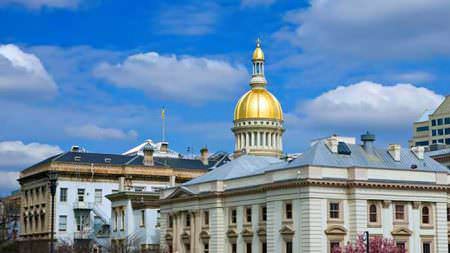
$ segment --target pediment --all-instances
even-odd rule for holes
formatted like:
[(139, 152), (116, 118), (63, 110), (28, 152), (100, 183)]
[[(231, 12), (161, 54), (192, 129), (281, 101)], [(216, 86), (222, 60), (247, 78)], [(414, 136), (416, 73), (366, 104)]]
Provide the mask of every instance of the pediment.
[(165, 240), (168, 241), (172, 241), (173, 237), (171, 233), (167, 233), (165, 236)]
[(410, 236), (412, 233), (412, 231), (406, 227), (400, 227), (396, 228), (390, 233), (394, 236)]
[(292, 235), (296, 232), (295, 231), (290, 225), (285, 225), (279, 230), (280, 234), (285, 235)]
[(206, 239), (206, 240), (210, 238), (210, 235), (208, 231), (204, 230), (200, 232), (200, 238), (202, 239)]
[(258, 227), (257, 233), (259, 237), (266, 236), (266, 228), (264, 227), (260, 227), (259, 229)]
[(252, 232), (251, 228), (244, 228), (241, 233), (242, 236), (245, 237), (253, 237), (253, 230)]
[(173, 199), (178, 198), (189, 197), (194, 195), (194, 193), (187, 188), (185, 187), (177, 187), (172, 193), (165, 198), (166, 199)]
[(331, 225), (325, 230), (325, 234), (330, 235), (346, 235), (347, 233), (347, 229), (345, 227), (338, 225)]
[(226, 234), (227, 234), (227, 237), (230, 238), (236, 238), (238, 237), (238, 233), (237, 233), (236, 229), (232, 228), (234, 229), (229, 229)]

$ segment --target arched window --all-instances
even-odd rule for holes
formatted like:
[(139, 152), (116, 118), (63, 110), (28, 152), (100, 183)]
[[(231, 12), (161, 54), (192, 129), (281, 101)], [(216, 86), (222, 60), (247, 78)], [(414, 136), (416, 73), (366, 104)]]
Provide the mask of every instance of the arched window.
[(375, 204), (371, 204), (369, 208), (369, 222), (373, 223), (377, 223), (378, 221), (377, 208)]
[(422, 223), (425, 224), (429, 224), (430, 222), (430, 211), (428, 206), (424, 206), (423, 208), (422, 206)]

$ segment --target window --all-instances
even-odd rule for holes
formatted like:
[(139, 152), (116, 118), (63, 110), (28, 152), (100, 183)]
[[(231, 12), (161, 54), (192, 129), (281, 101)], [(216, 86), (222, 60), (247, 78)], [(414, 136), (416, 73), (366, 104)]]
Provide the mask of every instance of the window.
[(125, 211), (123, 208), (121, 211), (121, 230), (123, 231), (125, 228)]
[(446, 124), (450, 124), (450, 118), (445, 118), (444, 122), (445, 121), (444, 123)]
[(102, 189), (95, 189), (95, 203), (102, 203)]
[(232, 243), (231, 246), (231, 253), (237, 253), (237, 244), (236, 243)]
[(285, 243), (285, 252), (288, 253), (292, 253), (293, 251), (293, 245), (291, 241), (289, 241)]
[(114, 209), (114, 218), (113, 231), (117, 231), (118, 227), (118, 214), (119, 216), (117, 209)]
[(145, 227), (145, 210), (141, 210), (140, 225), (141, 227)]
[(285, 203), (285, 219), (290, 220), (292, 219), (292, 203), (288, 202), (289, 203)]
[(168, 217), (169, 228), (173, 228), (173, 218), (170, 214)]
[(252, 243), (246, 243), (246, 251), (244, 252), (248, 253), (251, 253), (252, 251)]
[(450, 128), (445, 128), (445, 135), (449, 135), (450, 133)]
[(447, 207), (447, 222), (450, 222), (450, 207)]
[(423, 206), (421, 210), (422, 222), (422, 224), (429, 225), (430, 225), (431, 221), (431, 216), (430, 218), (431, 214), (430, 213), (431, 211), (429, 206)]
[(428, 131), (429, 129), (429, 127), (427, 126), (420, 126), (422, 127), (417, 127), (416, 130), (418, 132)]
[(397, 241), (396, 244), (397, 247), (401, 249), (406, 250), (406, 242), (402, 241)]
[(80, 188), (77, 190), (78, 196), (78, 201), (80, 202), (84, 202), (84, 199), (85, 189)]
[(60, 216), (59, 217), (59, 231), (66, 231), (67, 229), (67, 216), (63, 215), (62, 215)]
[(204, 243), (203, 248), (203, 252), (205, 253), (209, 253), (209, 244), (208, 243)]
[(247, 207), (246, 209), (245, 207), (245, 222), (247, 223), (251, 223), (252, 221), (252, 211), (251, 207)]
[(65, 188), (60, 188), (60, 202), (67, 202), (67, 190), (69, 189)]
[(329, 218), (332, 219), (339, 219), (340, 217), (340, 206), (339, 202), (330, 202), (329, 205)]
[(262, 242), (261, 247), (261, 252), (263, 253), (267, 253), (267, 243), (266, 242)]
[(416, 146), (428, 146), (429, 144), (429, 142), (427, 141), (418, 141), (417, 143), (416, 141)]
[(446, 138), (445, 140), (445, 144), (450, 145), (450, 138)]
[(436, 120), (432, 120), (432, 126), (436, 126)]
[(439, 119), (437, 119), (437, 125), (442, 125), (443, 123), (443, 119), (441, 118)]
[(394, 208), (395, 214), (395, 220), (398, 221), (404, 221), (406, 220), (405, 213), (405, 206), (402, 204), (395, 204)]
[(426, 241), (428, 242), (423, 242), (422, 245), (422, 253), (431, 253), (431, 242)]
[(432, 132), (432, 136), (436, 136), (436, 132), (437, 134), (436, 130), (433, 129)]
[(371, 204), (369, 208), (369, 222), (372, 223), (377, 223), (378, 221), (377, 206), (375, 204)]
[(262, 206), (261, 209), (261, 221), (265, 221), (263, 222), (267, 221), (267, 208), (266, 206)]
[(444, 129), (438, 129), (438, 135), (444, 135)]
[(191, 218), (189, 213), (188, 212), (185, 216), (185, 227), (190, 227), (191, 225)]
[(209, 211), (204, 211), (203, 216), (203, 222), (205, 226), (208, 226), (209, 224)]
[(432, 140), (432, 143), (435, 144), (437, 143), (437, 140)]
[(232, 224), (236, 224), (237, 220), (237, 211), (236, 209), (232, 209), (231, 212), (230, 219), (230, 223)]
[(338, 241), (330, 241), (329, 246), (329, 251), (330, 253), (333, 252), (334, 247), (335, 248), (339, 248), (340, 246), (340, 242)]

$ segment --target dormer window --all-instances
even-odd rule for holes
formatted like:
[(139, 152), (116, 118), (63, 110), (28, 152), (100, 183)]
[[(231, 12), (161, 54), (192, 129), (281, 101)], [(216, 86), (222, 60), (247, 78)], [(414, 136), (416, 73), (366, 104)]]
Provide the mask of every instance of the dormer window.
[(74, 159), (74, 161), (78, 161), (77, 162), (81, 160), (81, 157), (79, 156), (75, 156)]

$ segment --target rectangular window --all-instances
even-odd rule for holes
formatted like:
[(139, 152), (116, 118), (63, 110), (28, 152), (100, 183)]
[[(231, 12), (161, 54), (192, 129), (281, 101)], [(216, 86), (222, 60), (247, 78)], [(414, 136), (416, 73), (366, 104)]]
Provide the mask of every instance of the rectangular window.
[(141, 227), (145, 227), (145, 210), (141, 210), (140, 225)]
[(403, 241), (397, 241), (396, 244), (397, 247), (401, 249), (406, 250), (406, 243)]
[(252, 221), (252, 211), (251, 207), (247, 207), (246, 209), (245, 207), (245, 219), (246, 223), (251, 223)]
[(145, 189), (145, 187), (137, 186), (135, 186), (134, 189), (135, 192), (143, 192)]
[(237, 244), (236, 243), (232, 243), (231, 246), (231, 253), (237, 253)]
[(339, 219), (340, 217), (339, 203), (337, 202), (330, 202), (329, 205), (329, 218), (332, 219)]
[(443, 123), (447, 124), (450, 124), (450, 118), (445, 118), (445, 122)]
[(292, 253), (293, 251), (293, 245), (291, 241), (287, 242), (285, 244), (285, 252), (288, 253)]
[(252, 243), (246, 243), (246, 253), (251, 253), (252, 251)]
[(119, 215), (117, 210), (115, 208), (113, 212), (114, 216), (113, 231), (117, 231), (118, 227), (118, 220), (119, 216), (118, 218)]
[(236, 224), (237, 220), (237, 211), (236, 209), (232, 209), (231, 212), (230, 219), (230, 223), (232, 224)]
[(429, 144), (429, 142), (427, 141), (418, 141), (420, 142), (416, 142), (416, 146), (428, 146)]
[(432, 122), (432, 126), (436, 126), (436, 120), (433, 119)]
[(447, 207), (447, 222), (450, 222), (450, 207)]
[(416, 130), (418, 132), (422, 132), (430, 130), (429, 129), (429, 127), (427, 126), (420, 126), (422, 127), (417, 127)]
[(205, 226), (208, 226), (209, 224), (209, 211), (204, 211), (203, 216), (203, 222)]
[(267, 253), (267, 243), (265, 242), (264, 241), (261, 245), (262, 250), (260, 251), (263, 253)]
[(288, 202), (289, 203), (285, 203), (285, 219), (290, 220), (292, 220), (292, 203)]
[(262, 206), (261, 209), (261, 220), (263, 221), (267, 221), (267, 208), (266, 206)]
[(185, 216), (185, 227), (190, 227), (191, 225), (191, 218), (189, 213), (188, 212)]
[(60, 202), (67, 202), (67, 190), (69, 189), (65, 188), (60, 188)]
[(450, 133), (450, 128), (445, 128), (445, 135), (449, 135)]
[(444, 129), (438, 129), (438, 135), (444, 135)]
[(340, 248), (340, 242), (338, 241), (330, 241), (329, 248), (329, 252), (332, 253), (333, 251), (333, 249), (338, 248)]
[(123, 208), (121, 211), (121, 230), (123, 231), (125, 228), (125, 211)]
[(443, 123), (443, 119), (441, 118), (439, 119), (437, 119), (437, 125), (442, 125)]
[(431, 243), (429, 242), (423, 242), (422, 245), (422, 253), (431, 253)]
[(102, 203), (102, 189), (95, 189), (95, 203)]
[(432, 140), (432, 143), (435, 144), (437, 143), (437, 140)]
[(67, 216), (63, 215), (62, 215), (60, 216), (59, 217), (59, 231), (66, 231), (67, 229)]
[(168, 217), (169, 228), (173, 228), (173, 218), (170, 214)]
[(80, 202), (84, 202), (85, 189), (80, 188), (77, 190), (78, 196), (78, 201)]
[(432, 131), (432, 136), (436, 136), (437, 132), (434, 128)]
[(208, 243), (204, 243), (203, 247), (204, 251), (202, 252), (206, 253), (209, 253), (209, 244)]
[(402, 204), (395, 204), (394, 209), (395, 207), (395, 220), (400, 221), (404, 221), (405, 219), (405, 206)]

